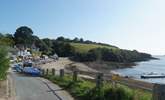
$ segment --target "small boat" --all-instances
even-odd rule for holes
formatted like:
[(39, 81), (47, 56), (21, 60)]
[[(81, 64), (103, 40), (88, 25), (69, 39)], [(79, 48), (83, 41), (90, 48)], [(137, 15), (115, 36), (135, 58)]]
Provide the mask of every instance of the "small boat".
[(165, 78), (165, 75), (141, 75), (142, 80), (143, 79), (150, 78)]
[(165, 78), (165, 74), (159, 74), (152, 72), (147, 74), (141, 75), (142, 80), (143, 79), (150, 78)]

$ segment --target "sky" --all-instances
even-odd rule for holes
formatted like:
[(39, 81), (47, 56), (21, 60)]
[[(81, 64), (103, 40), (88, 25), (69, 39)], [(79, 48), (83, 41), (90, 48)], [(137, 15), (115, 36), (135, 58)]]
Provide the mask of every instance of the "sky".
[(138, 50), (138, 51), (150, 53), (154, 55), (165, 55), (165, 0), (0, 0), (0, 32), (5, 33), (14, 33), (17, 28), (21, 26), (26, 26), (30, 27), (33, 31), (35, 36), (36, 35), (42, 38), (52, 38), (50, 39), (56, 38), (59, 36), (63, 36), (68, 38), (81, 37), (87, 40), (91, 40), (93, 41), (106, 43), (117, 46), (123, 49)]

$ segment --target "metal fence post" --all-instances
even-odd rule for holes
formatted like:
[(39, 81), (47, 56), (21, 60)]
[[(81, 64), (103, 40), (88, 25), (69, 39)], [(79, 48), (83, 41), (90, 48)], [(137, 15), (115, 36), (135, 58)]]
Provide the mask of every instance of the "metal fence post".
[(41, 75), (44, 76), (45, 74), (45, 70), (43, 68), (41, 71)]
[(60, 77), (64, 77), (64, 69), (60, 69)]
[(153, 91), (153, 100), (165, 100), (165, 84), (154, 84)]
[(78, 79), (78, 71), (73, 71), (73, 81), (77, 81)]

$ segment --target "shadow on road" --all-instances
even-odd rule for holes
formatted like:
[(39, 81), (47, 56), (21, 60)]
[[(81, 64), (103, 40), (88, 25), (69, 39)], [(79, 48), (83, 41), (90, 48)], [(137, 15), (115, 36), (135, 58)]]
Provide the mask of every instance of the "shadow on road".
[[(57, 95), (58, 94), (54, 92), (56, 91), (54, 90), (50, 87), (48, 83), (41, 80), (50, 90), (47, 92), (52, 92), (59, 100), (63, 100), (62, 99), (61, 97)], [(63, 89), (59, 90), (61, 89), (56, 89), (60, 91)]]

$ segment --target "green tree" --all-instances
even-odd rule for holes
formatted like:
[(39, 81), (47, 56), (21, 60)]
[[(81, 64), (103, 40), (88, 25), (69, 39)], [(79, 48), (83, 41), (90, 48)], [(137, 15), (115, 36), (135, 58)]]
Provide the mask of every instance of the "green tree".
[(13, 35), (9, 34), (1, 34), (0, 32), (0, 45), (14, 46), (14, 39)]
[(83, 43), (84, 42), (83, 38), (80, 38), (80, 42)]
[(32, 40), (33, 34), (32, 28), (31, 30), (30, 28), (26, 26), (22, 26), (17, 29), (16, 30), (15, 35), (14, 33), (15, 42), (16, 44), (20, 44), (26, 47), (28, 46), (32, 46), (31, 45), (33, 42), (33, 38)]
[(52, 49), (53, 49), (53, 53), (57, 53), (58, 55), (62, 57), (66, 57), (73, 56), (74, 52), (75, 54), (75, 49), (68, 43), (63, 42), (59, 41), (55, 41), (54, 39)]
[(80, 39), (76, 37), (73, 39), (73, 42), (80, 42)]
[(53, 44), (52, 45), (52, 41), (48, 38), (44, 38), (43, 40), (42, 38), (43, 42), (45, 42), (46, 45), (51, 48)]
[(66, 39), (62, 36), (59, 37), (55, 40), (60, 41), (64, 41)]

